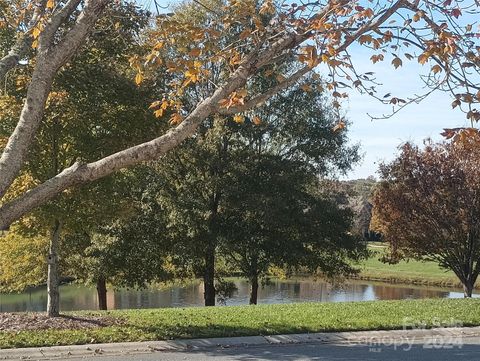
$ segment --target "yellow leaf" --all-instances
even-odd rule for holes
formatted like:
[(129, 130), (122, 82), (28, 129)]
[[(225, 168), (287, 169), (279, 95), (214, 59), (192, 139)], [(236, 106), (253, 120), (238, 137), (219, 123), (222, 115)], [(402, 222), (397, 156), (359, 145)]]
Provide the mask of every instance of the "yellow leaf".
[(137, 73), (137, 74), (135, 78), (135, 82), (138, 86), (139, 85), (143, 82), (144, 78), (143, 74), (141, 73)]
[(33, 28), (32, 33), (34, 39), (37, 39), (41, 32), (41, 30), (39, 26), (37, 26)]
[(149, 109), (153, 109), (158, 107), (160, 105), (160, 101), (154, 101), (149, 107)]
[(240, 114), (236, 114), (233, 118), (233, 119), (236, 123), (240, 124), (244, 123), (245, 118), (244, 117), (244, 116)]
[(46, 6), (47, 9), (52, 9), (55, 5), (55, 4), (54, 0), (48, 0)]

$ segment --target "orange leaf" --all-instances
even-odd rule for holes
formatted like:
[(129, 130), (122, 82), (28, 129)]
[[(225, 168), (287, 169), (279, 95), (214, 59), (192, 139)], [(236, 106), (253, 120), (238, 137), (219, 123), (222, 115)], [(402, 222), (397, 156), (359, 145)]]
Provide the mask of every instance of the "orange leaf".
[(401, 66), (402, 66), (402, 60), (398, 57), (397, 57), (392, 60), (392, 63), (396, 69)]
[(342, 121), (338, 122), (333, 128), (334, 133), (335, 132), (343, 129), (347, 126), (346, 125), (344, 121)]
[(244, 123), (245, 119), (243, 115), (239, 114), (236, 114), (233, 118), (233, 119), (236, 123), (240, 124)]

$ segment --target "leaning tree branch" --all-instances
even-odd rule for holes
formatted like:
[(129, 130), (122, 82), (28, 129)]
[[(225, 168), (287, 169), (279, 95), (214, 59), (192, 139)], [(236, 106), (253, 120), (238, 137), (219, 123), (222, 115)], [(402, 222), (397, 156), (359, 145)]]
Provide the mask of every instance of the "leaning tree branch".
[(163, 135), (155, 139), (116, 153), (94, 162), (86, 164), (76, 163), (59, 174), (13, 200), (3, 205), (0, 209), (0, 229), (6, 229), (13, 222), (34, 208), (52, 199), (63, 191), (70, 187), (87, 183), (106, 176), (118, 170), (146, 161), (155, 160), (193, 134), (201, 123), (203, 121), (218, 110), (220, 101), (236, 90), (243, 87), (250, 76), (256, 72), (256, 64), (265, 60), (264, 58), (268, 52), (252, 52), (230, 77), (228, 81), (214, 92), (211, 97), (207, 98), (198, 104), (194, 110), (180, 124)]
[(87, 0), (84, 7), (75, 24), (67, 33), (60, 43), (52, 48), (53, 43), (43, 45), (37, 52), (37, 62), (27, 92), (26, 99), (21, 112), (19, 120), (14, 131), (11, 135), (0, 158), (0, 199), (4, 195), (23, 166), (29, 149), (41, 123), (43, 116), (47, 99), (50, 92), (54, 77), (60, 68), (75, 52), (79, 48), (99, 17), (104, 8), (110, 0)]

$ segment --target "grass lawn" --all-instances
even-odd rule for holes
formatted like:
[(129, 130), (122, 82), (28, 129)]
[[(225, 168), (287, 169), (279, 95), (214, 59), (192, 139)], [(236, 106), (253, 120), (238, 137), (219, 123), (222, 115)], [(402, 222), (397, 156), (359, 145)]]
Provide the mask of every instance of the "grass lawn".
[(370, 250), (376, 252), (372, 257), (360, 264), (361, 273), (360, 278), (393, 282), (405, 283), (426, 284), (444, 286), (456, 286), (461, 287), (460, 282), (453, 272), (443, 270), (435, 262), (405, 261), (401, 261), (400, 263), (392, 265), (383, 263), (379, 259), (385, 250), (385, 246), (379, 245), (369, 245)]
[(219, 307), (207, 308), (200, 307), (190, 308), (151, 309), (101, 312), (77, 312), (68, 314), (80, 317), (88, 315), (107, 315), (123, 321), (122, 325), (91, 329), (75, 330), (51, 330), (0, 332), (0, 348), (43, 346), (134, 341), (160, 340), (180, 338), (217, 337), (236, 336), (354, 330), (398, 329), (403, 327), (407, 318), (418, 323), (424, 323), (428, 326), (440, 321), (450, 325), (454, 322), (467, 326), (480, 325), (480, 300), (470, 299), (428, 299), (421, 300), (383, 301), (336, 303), (306, 303), (271, 305)]

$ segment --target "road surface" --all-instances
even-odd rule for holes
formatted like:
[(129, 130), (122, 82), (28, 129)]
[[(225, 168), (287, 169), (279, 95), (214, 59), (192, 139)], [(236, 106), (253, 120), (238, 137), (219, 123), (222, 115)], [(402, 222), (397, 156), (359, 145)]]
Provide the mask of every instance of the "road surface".
[[(473, 361), (480, 360), (480, 337), (469, 337), (452, 339), (440, 343), (419, 341), (415, 344), (379, 345), (331, 344), (315, 343), (311, 344), (267, 345), (204, 350), (200, 351), (180, 351), (176, 352), (162, 351), (150, 353), (108, 356), (97, 355), (92, 357), (85, 357), (81, 360), (110, 361), (204, 361), (211, 360), (215, 361), (238, 360), (244, 361), (251, 360), (261, 360), (272, 361), (283, 360), (352, 361), (356, 360), (401, 361), (412, 361), (416, 360), (429, 361), (456, 361), (464, 360)], [(70, 358), (64, 360), (74, 360)]]

